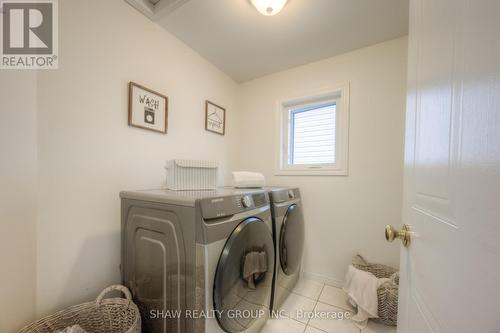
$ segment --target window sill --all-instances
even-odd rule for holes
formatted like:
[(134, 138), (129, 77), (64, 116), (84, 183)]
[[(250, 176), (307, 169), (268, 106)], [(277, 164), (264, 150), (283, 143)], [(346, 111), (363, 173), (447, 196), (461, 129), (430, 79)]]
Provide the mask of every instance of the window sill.
[(322, 169), (317, 169), (309, 170), (311, 169), (293, 170), (289, 170), (281, 169), (283, 170), (279, 170), (275, 171), (275, 175), (278, 176), (347, 176), (349, 171), (345, 170), (330, 170), (326, 169), (320, 170)]

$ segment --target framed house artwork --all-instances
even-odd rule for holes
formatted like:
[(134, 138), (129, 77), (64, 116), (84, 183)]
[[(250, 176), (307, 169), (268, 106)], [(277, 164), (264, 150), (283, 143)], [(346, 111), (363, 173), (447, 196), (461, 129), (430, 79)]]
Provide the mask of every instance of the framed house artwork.
[(167, 133), (168, 119), (168, 97), (145, 87), (133, 82), (129, 82), (129, 94), (128, 123), (131, 126), (163, 133)]
[(218, 105), (215, 104), (207, 100), (205, 110), (205, 130), (216, 133), (221, 135), (225, 135), (225, 127), (226, 117), (225, 119), (226, 110)]

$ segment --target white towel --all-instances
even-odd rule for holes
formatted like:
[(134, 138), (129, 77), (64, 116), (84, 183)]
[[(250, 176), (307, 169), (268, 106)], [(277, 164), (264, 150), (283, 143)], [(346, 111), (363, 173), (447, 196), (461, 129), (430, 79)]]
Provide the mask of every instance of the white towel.
[(67, 327), (61, 331), (60, 330), (54, 333), (86, 333), (86, 331), (82, 329), (79, 325), (73, 325), (75, 326)]
[(262, 251), (258, 252), (259, 251), (251, 251), (245, 255), (244, 259), (243, 270), (242, 274), (244, 279), (247, 281), (249, 289), (256, 290), (255, 284), (255, 280), (259, 275), (264, 273), (268, 271), (267, 264), (267, 257), (266, 252)]
[(265, 186), (265, 178), (263, 174), (254, 172), (242, 171), (236, 171), (232, 172), (233, 180), (233, 186), (236, 188), (261, 188)]
[(358, 311), (356, 315), (351, 318), (360, 329), (366, 328), (369, 317), (370, 318), (378, 318), (378, 303), (377, 290), (380, 285), (389, 280), (390, 279), (379, 279), (371, 273), (356, 269), (353, 265), (349, 265), (346, 275), (343, 289), (348, 295), (350, 300), (353, 305), (357, 306)]

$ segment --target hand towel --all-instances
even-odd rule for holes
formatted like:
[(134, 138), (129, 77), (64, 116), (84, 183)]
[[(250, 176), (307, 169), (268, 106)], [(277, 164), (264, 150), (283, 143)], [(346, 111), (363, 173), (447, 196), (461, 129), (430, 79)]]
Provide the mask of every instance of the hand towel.
[(356, 269), (353, 265), (349, 265), (346, 275), (343, 289), (348, 295), (351, 303), (357, 306), (358, 312), (351, 318), (359, 329), (364, 329), (367, 325), (368, 318), (378, 318), (378, 301), (377, 290), (380, 285), (388, 281), (390, 279), (379, 279), (371, 273)]
[(246, 254), (244, 258), (243, 270), (242, 274), (244, 279), (247, 283), (249, 288), (253, 290), (256, 290), (255, 283), (255, 279), (261, 274), (267, 272), (267, 256), (264, 251), (258, 252), (260, 251), (251, 251)]
[(67, 327), (61, 331), (60, 330), (54, 333), (86, 333), (86, 331), (82, 329), (79, 325), (73, 325), (75, 326)]
[(235, 188), (261, 188), (265, 186), (265, 178), (263, 174), (254, 172), (242, 171), (236, 171), (232, 173), (233, 179), (233, 183)]

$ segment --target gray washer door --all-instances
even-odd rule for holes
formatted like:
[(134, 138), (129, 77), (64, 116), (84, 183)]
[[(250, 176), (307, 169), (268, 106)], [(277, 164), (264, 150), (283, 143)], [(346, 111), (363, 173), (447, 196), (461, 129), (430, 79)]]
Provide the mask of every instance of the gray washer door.
[(280, 233), (279, 244), (280, 264), (283, 271), (286, 275), (291, 275), (297, 273), (300, 269), (304, 243), (304, 224), (303, 217), (300, 206), (293, 204), (288, 209), (284, 217)]
[[(270, 307), (271, 290), (274, 268), (274, 245), (271, 230), (262, 220), (253, 217), (245, 220), (238, 225), (232, 233), (226, 243), (219, 260), (215, 276), (213, 296), (217, 319), (221, 328), (228, 332), (234, 333), (243, 331), (251, 326), (258, 318), (259, 311), (264, 311)], [(243, 277), (243, 268), (246, 254), (254, 251), (265, 252), (267, 267), (266, 272), (254, 275), (255, 289), (251, 288), (248, 283)], [(239, 316), (236, 311), (242, 311)]]

